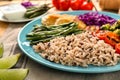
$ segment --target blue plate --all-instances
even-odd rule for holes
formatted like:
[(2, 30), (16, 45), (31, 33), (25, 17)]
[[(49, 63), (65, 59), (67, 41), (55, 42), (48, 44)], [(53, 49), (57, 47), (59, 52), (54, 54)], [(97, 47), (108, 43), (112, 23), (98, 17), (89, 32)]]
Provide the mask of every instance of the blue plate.
[[(31, 32), (32, 28), (33, 30), (33, 25), (37, 24), (41, 24), (41, 18), (38, 18), (30, 22), (23, 27), (19, 33), (18, 38), (18, 42), (19, 46), (24, 53), (32, 59), (37, 62), (46, 66), (57, 69), (70, 72), (83, 73), (100, 73), (111, 72), (120, 70), (120, 63), (117, 64), (117, 65), (109, 67), (105, 66), (101, 66), (99, 67), (95, 66), (91, 66), (91, 65), (87, 68), (72, 66), (66, 66), (52, 62), (49, 61), (41, 57), (39, 54), (35, 53), (31, 46), (29, 45), (29, 41), (26, 40), (26, 34), (30, 32)], [(76, 15), (83, 14), (87, 12), (90, 12), (88, 11), (67, 11), (65, 12), (60, 12), (60, 14), (65, 14)], [(120, 16), (116, 14), (105, 12), (99, 12), (100, 14), (104, 14), (112, 17), (116, 19), (120, 19)]]

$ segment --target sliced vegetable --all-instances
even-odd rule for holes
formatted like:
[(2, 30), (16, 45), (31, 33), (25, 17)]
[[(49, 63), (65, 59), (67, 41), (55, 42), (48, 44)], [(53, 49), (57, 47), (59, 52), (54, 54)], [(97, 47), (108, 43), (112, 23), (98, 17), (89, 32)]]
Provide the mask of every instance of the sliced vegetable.
[(105, 40), (106, 36), (106, 34), (104, 33), (97, 33), (96, 36), (101, 40)]
[(119, 43), (120, 42), (120, 38), (119, 35), (116, 34), (116, 33), (109, 31), (103, 31), (101, 30), (97, 33), (92, 32), (96, 35), (94, 36), (96, 36), (101, 40), (103, 40), (107, 43), (111, 45), (111, 46), (115, 48), (115, 45)]
[(106, 15), (100, 14), (98, 13), (100, 12), (89, 12), (78, 16), (78, 18), (88, 25), (92, 25), (101, 26), (105, 24), (113, 24), (117, 21), (115, 19)]
[(15, 54), (17, 55), (12, 55), (7, 57), (1, 58), (0, 59), (0, 69), (8, 69), (14, 66), (17, 62), (20, 56), (20, 54)]
[(120, 43), (118, 43), (117, 45), (116, 43), (115, 49), (118, 54), (120, 54)]
[(109, 44), (113, 47), (115, 47), (115, 46), (117, 43), (108, 36), (105, 37), (105, 42)]
[(113, 25), (109, 24), (104, 24), (106, 25), (101, 26), (101, 30), (106, 30), (111, 31), (119, 35), (120, 37), (120, 20), (117, 20)]
[(34, 6), (34, 4), (33, 4), (29, 1), (27, 2), (23, 2), (20, 4), (26, 8)]
[(119, 36), (115, 33), (108, 31), (110, 32), (106, 32), (105, 36), (106, 34), (105, 41), (105, 42), (109, 44), (114, 47), (115, 47), (116, 44), (120, 42)]
[(102, 25), (100, 29), (105, 30), (109, 30), (111, 26), (110, 24), (105, 24), (103, 25)]
[(28, 73), (28, 69), (0, 69), (0, 80), (25, 80), (26, 77)]
[(120, 29), (117, 29), (113, 31), (115, 33), (119, 35), (120, 37)]
[(120, 29), (120, 20), (119, 20), (115, 22), (110, 28), (111, 31), (113, 31), (117, 29)]

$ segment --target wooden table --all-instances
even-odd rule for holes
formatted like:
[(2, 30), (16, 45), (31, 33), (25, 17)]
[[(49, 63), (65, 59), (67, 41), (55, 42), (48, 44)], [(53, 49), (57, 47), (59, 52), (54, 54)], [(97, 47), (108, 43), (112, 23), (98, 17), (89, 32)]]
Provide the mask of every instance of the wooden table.
[[(6, 56), (12, 55), (17, 53), (21, 53), (22, 55), (19, 61), (16, 65), (15, 67), (20, 68), (28, 68), (29, 70), (29, 74), (26, 79), (27, 80), (120, 80), (120, 71), (108, 73), (94, 74), (81, 74), (65, 72), (49, 68), (40, 64), (39, 64), (36, 62), (32, 60), (25, 55), (24, 54), (20, 49), (17, 43), (17, 36), (20, 30), (27, 22), (23, 23), (14, 23), (0, 22), (0, 42), (3, 42), (5, 50), (5, 53), (3, 57)], [(6, 2), (2, 1), (4, 2), (0, 2), (0, 4), (1, 4), (12, 3), (10, 2)], [(97, 10), (99, 7), (99, 5), (98, 4), (94, 2), (96, 7)]]

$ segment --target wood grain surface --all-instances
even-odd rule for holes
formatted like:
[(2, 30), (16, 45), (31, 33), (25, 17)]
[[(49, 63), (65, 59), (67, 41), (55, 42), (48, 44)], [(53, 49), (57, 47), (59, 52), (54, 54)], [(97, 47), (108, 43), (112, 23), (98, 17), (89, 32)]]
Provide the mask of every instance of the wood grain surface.
[(8, 28), (9, 23), (1, 22), (0, 23), (0, 36), (2, 36), (7, 28)]

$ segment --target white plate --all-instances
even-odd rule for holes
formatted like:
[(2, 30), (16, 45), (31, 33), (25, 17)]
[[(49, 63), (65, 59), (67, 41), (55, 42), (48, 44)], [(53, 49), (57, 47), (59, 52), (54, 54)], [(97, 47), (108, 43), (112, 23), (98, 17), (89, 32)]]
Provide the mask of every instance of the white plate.
[[(25, 18), (18, 20), (9, 20), (6, 18), (5, 18), (3, 13), (2, 12), (1, 10), (0, 12), (0, 21), (7, 22), (18, 23), (23, 22), (27, 22), (39, 17), (41, 17), (41, 15), (40, 15), (36, 17), (32, 18), (28, 19), (30, 18)], [(0, 7), (12, 5), (16, 4), (20, 4), (18, 3), (14, 3), (10, 4), (6, 4), (1, 6)], [(45, 14), (48, 12), (44, 13)], [(42, 15), (43, 15), (43, 14), (42, 13)]]
[(7, 22), (27, 22), (33, 20), (35, 18), (28, 19), (24, 18), (26, 19), (16, 20), (8, 20), (8, 19), (4, 17), (3, 13), (0, 11), (0, 21)]

